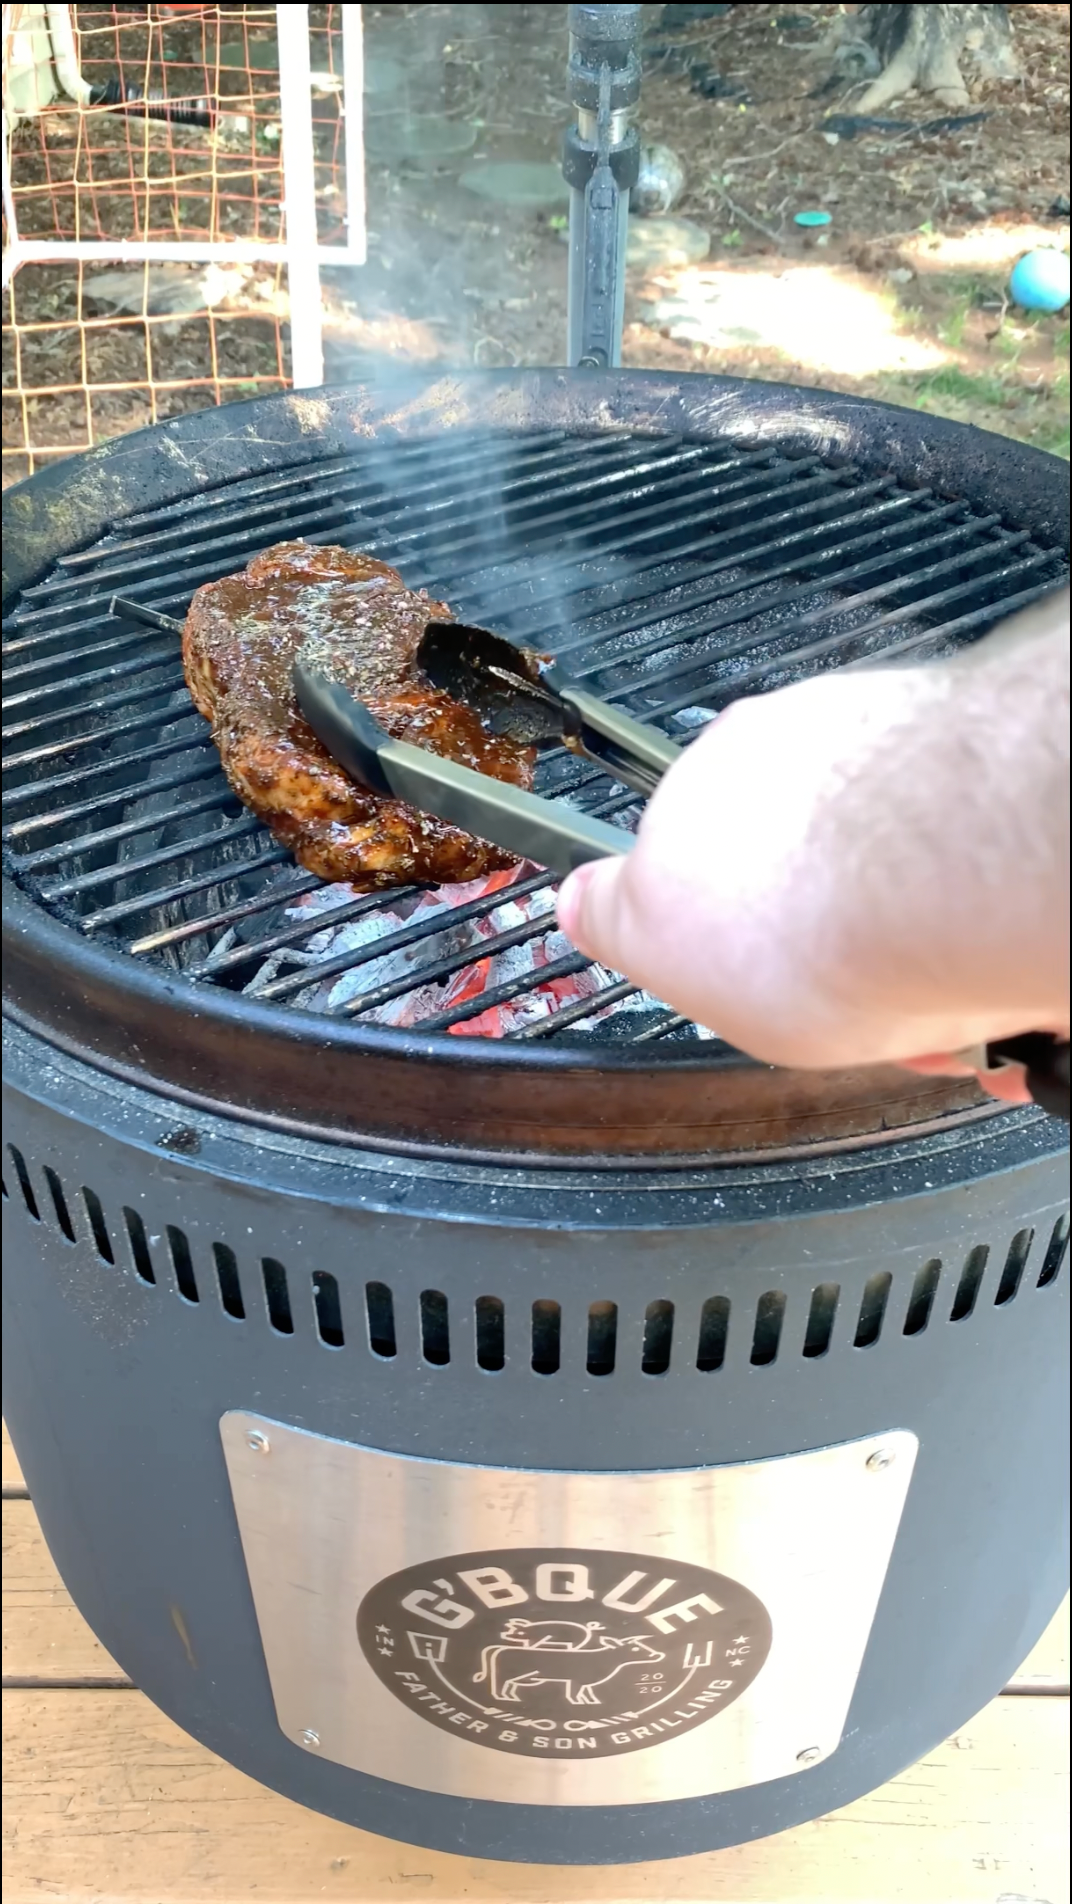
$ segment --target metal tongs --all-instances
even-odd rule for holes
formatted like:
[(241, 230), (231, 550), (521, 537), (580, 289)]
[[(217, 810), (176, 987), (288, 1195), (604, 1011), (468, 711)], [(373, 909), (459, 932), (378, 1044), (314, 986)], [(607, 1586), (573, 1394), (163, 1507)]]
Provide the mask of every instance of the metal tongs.
[[(350, 777), (375, 792), (402, 800), (556, 873), (566, 874), (587, 861), (628, 853), (633, 836), (556, 800), (541, 798), (386, 734), (364, 704), (318, 666), (318, 644), (313, 640), (300, 650), (293, 668), (298, 705), (315, 734)], [(431, 622), (420, 641), (416, 661), (431, 683), (479, 712), (489, 730), (531, 745), (558, 743), (599, 766), (609, 777), (647, 796), (682, 752), (673, 742), (570, 683), (556, 662), (482, 629), (449, 622)]]

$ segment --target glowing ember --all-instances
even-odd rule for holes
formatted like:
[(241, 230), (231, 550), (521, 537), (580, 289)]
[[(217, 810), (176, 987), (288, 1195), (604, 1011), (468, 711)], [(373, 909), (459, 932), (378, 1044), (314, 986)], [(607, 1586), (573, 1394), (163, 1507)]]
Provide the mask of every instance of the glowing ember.
[[(553, 885), (514, 896), (509, 889), (540, 869), (525, 865), (465, 884), (441, 887), (400, 903), (398, 910), (382, 905), (360, 917), (316, 931), (301, 951), (290, 949), (271, 955), (246, 990), (254, 995), (285, 969), (309, 968), (309, 984), (294, 996), (294, 1004), (305, 1010), (334, 1012), (351, 1005), (361, 1023), (411, 1028), (507, 984), (524, 981), (526, 990), (448, 1027), (457, 1035), (499, 1038), (598, 993), (615, 982), (617, 975), (598, 965), (531, 984), (533, 974), (575, 954), (575, 949), (555, 925)], [(332, 910), (358, 898), (350, 885), (337, 884), (300, 897), (286, 912), (292, 919)], [(642, 992), (594, 1010), (580, 1025), (588, 1026), (619, 1011), (659, 1011), (659, 1002)], [(500, 935), (531, 924), (546, 916), (549, 929), (496, 953), (481, 953), (481, 946)], [(473, 956), (445, 979), (421, 983), (421, 970), (467, 951)], [(503, 900), (481, 917), (459, 921), (451, 916), (459, 908), (500, 891)], [(442, 915), (436, 930), (413, 943), (391, 945), (390, 939), (433, 915)], [(316, 964), (352, 954), (356, 963), (343, 973), (317, 980)], [(360, 1010), (359, 999), (396, 985), (400, 994)]]
[[(327, 915), (301, 948), (287, 946), (270, 953), (245, 991), (255, 996), (282, 976), (291, 1002), (304, 1011), (345, 1014), (363, 1023), (412, 1029), (506, 988), (521, 987), (516, 996), (495, 1000), (445, 1028), (455, 1035), (501, 1038), (596, 996), (619, 982), (619, 975), (596, 963), (574, 973), (552, 969), (579, 956), (557, 926), (552, 881), (525, 892), (510, 890), (547, 877), (530, 863), (474, 881), (373, 903), (357, 917), (330, 924), (330, 912), (363, 903), (350, 884), (334, 884), (295, 898), (285, 911), (292, 922)], [(663, 1015), (667, 1008), (648, 993), (639, 990), (570, 1020), (570, 1028), (584, 1031), (619, 1013)], [(679, 727), (695, 731), (715, 717), (709, 708), (687, 707), (674, 716)], [(501, 893), (502, 899), (479, 918), (458, 919), (458, 910)], [(489, 941), (516, 932), (520, 941), (497, 951), (484, 951)], [(317, 977), (316, 966), (346, 960), (346, 969)], [(292, 992), (288, 983), (304, 969), (309, 982)], [(231, 949), (231, 933), (214, 948), (217, 957)], [(705, 1040), (716, 1034), (694, 1026), (691, 1034)], [(453, 968), (444, 976), (431, 974), (446, 961)], [(435, 918), (435, 929), (411, 934)], [(526, 931), (546, 919), (546, 930)]]

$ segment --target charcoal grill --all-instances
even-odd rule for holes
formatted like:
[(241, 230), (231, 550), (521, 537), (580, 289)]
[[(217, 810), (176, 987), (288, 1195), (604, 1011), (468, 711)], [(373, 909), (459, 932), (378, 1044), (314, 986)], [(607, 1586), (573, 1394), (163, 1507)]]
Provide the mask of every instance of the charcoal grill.
[[(570, 995), (587, 962), (548, 939), (549, 881), (539, 871), (441, 912), (422, 894), (345, 897), (333, 908), (232, 797), (184, 688), (173, 636), (109, 614), (115, 593), (168, 616), (270, 542), (294, 535), (374, 551), (474, 621), (561, 654), (588, 686), (682, 741), (722, 704), (826, 668), (953, 651), (1067, 575), (1067, 468), (1020, 445), (878, 404), (718, 379), (547, 370), (288, 396), (177, 420), (51, 469), (5, 497), (5, 1409), (49, 1543), (75, 1600), (125, 1671), (188, 1730), (268, 1784), (316, 1808), (407, 1840), (496, 1857), (614, 1863), (742, 1842), (841, 1805), (916, 1759), (1001, 1688), (1062, 1596), (1067, 1199), (1063, 1130), (1039, 1111), (999, 1108), (970, 1086), (877, 1070), (799, 1075), (754, 1064), (607, 973)], [(563, 753), (544, 760), (542, 786), (631, 826), (637, 799)], [(466, 996), (475, 921), (492, 978)], [(503, 965), (523, 945), (544, 947), (543, 964)]]

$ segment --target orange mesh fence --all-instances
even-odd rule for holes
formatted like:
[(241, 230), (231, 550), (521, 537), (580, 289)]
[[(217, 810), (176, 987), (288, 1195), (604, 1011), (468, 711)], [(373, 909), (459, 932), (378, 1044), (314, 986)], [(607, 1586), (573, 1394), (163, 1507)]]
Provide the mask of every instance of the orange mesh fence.
[[(4, 484), (30, 474), (43, 463), (177, 413), (284, 388), (290, 376), (289, 302), (284, 250), (282, 132), (275, 6), (54, 7), (69, 17), (74, 64), (64, 71), (56, 30), (46, 39), (43, 7), (5, 7), (5, 245), (16, 225), (20, 258), (5, 290), (3, 382)], [(346, 186), (341, 6), (309, 8), (318, 239), (323, 246), (345, 240)], [(56, 243), (153, 245), (152, 261), (88, 256), (34, 262), (31, 251)], [(228, 247), (209, 260), (183, 256), (179, 247)], [(81, 98), (72, 98), (59, 81), (80, 84)]]

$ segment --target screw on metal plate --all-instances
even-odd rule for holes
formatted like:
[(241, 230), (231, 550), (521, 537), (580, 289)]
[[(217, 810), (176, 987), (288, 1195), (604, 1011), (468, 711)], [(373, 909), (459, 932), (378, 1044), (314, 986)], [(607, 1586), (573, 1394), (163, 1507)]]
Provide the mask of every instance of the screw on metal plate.
[(801, 1765), (809, 1765), (818, 1761), (822, 1755), (821, 1747), (816, 1746), (810, 1746), (797, 1754), (796, 1762)]
[(895, 1450), (888, 1448), (878, 1448), (867, 1458), (866, 1465), (867, 1469), (872, 1472), (882, 1472), (892, 1466), (896, 1458)]
[(270, 1450), (270, 1443), (268, 1437), (261, 1431), (252, 1429), (247, 1431), (245, 1439), (248, 1447), (251, 1451), (262, 1454), (268, 1454)]
[(309, 1748), (318, 1748), (321, 1742), (319, 1733), (312, 1729), (305, 1729), (301, 1735), (302, 1743)]

